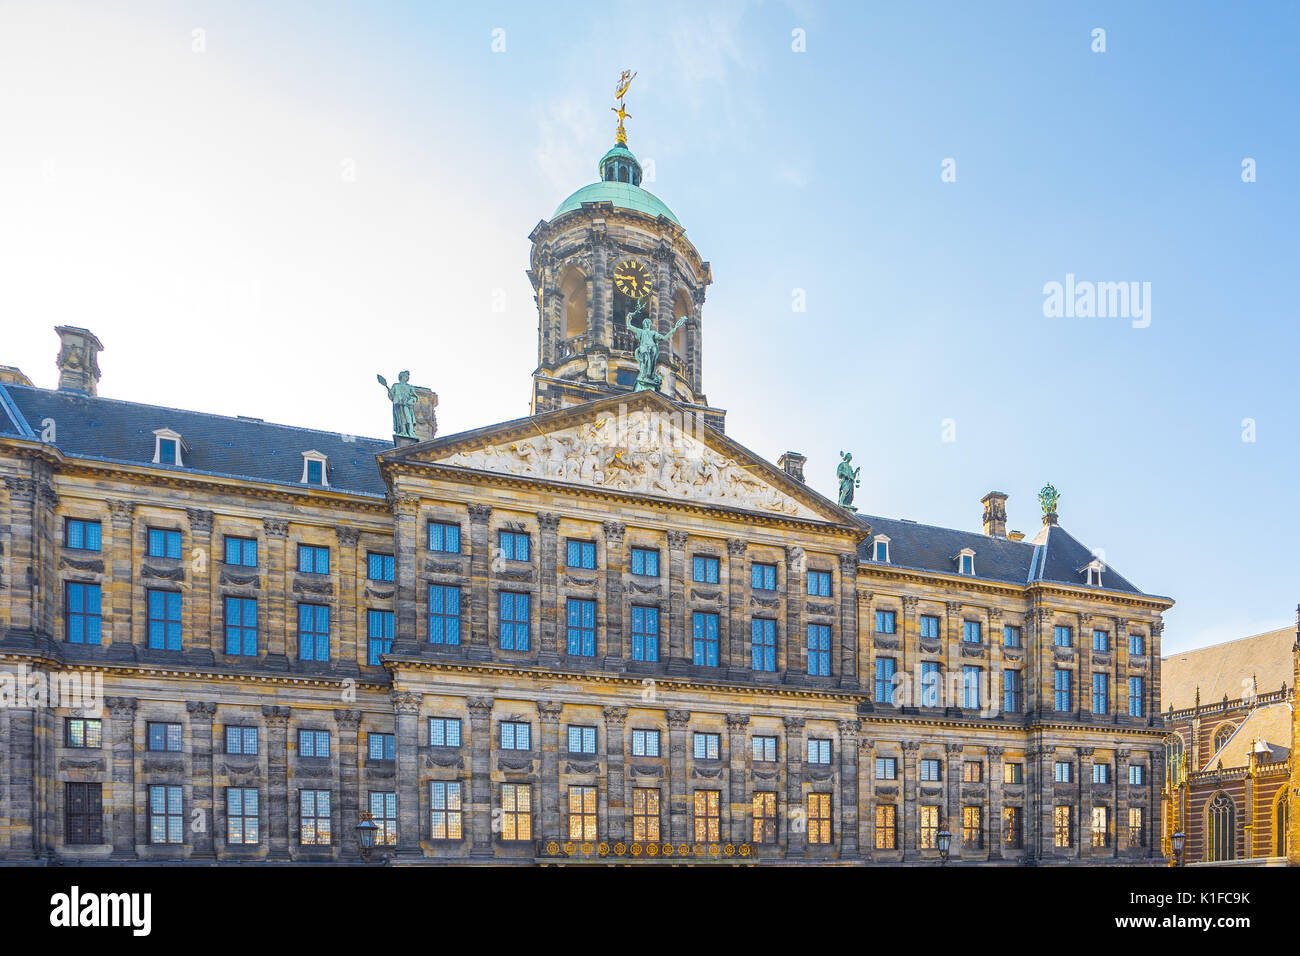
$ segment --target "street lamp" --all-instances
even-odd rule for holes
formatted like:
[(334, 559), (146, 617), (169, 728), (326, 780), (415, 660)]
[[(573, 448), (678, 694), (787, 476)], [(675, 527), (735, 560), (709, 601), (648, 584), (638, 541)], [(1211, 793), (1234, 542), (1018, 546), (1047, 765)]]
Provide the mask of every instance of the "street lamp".
[(942, 866), (948, 862), (951, 846), (952, 834), (945, 826), (936, 834), (936, 840)]
[(376, 833), (379, 828), (374, 822), (372, 814), (368, 812), (362, 812), (355, 829), (359, 852), (363, 863), (368, 863), (375, 844)]
[(1171, 841), (1175, 859), (1175, 866), (1183, 866), (1183, 852), (1185, 844), (1186, 834), (1180, 830), (1172, 834)]

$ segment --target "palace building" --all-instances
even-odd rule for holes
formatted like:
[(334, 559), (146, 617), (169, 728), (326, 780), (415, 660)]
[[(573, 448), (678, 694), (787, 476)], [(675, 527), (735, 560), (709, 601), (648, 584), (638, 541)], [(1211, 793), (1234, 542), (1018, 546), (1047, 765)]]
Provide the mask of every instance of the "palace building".
[(36, 388), (18, 368), (0, 368), (0, 860), (25, 861), (353, 862), (358, 858), (356, 825), (368, 813), (391, 863), (938, 864), (945, 848), (953, 864), (1164, 863), (1159, 832), (1166, 732), (1160, 712), (1162, 615), (1174, 602), (1138, 589), (1059, 524), (1052, 492), (1036, 535), (1007, 531), (1006, 494), (985, 494), (979, 530), (954, 530), (860, 513), (811, 489), (795, 451), (770, 464), (725, 432), (725, 412), (706, 398), (703, 376), (704, 301), (713, 273), (670, 208), (641, 186), (641, 170), (620, 129), (619, 143), (599, 161), (599, 180), (575, 192), (533, 230), (529, 272), (541, 321), (529, 417), (438, 437), (430, 415), (410, 416), (405, 381), (392, 386), (396, 436), (385, 441), (118, 400), (100, 394), (99, 340), (85, 328), (59, 327), (58, 389)]

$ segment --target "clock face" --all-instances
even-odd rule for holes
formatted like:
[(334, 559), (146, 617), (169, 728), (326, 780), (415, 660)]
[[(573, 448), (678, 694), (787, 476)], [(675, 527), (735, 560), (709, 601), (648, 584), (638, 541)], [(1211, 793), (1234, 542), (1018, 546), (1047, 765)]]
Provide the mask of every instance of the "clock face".
[(620, 263), (614, 271), (614, 284), (617, 290), (632, 298), (641, 298), (649, 293), (651, 286), (651, 281), (649, 273), (645, 267), (635, 260), (629, 259)]

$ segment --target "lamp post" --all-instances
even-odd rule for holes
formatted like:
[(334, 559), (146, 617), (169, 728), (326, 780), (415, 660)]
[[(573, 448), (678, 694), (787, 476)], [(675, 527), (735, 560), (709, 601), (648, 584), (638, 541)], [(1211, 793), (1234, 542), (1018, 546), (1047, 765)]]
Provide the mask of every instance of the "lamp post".
[(1171, 838), (1172, 847), (1175, 859), (1175, 866), (1183, 866), (1183, 854), (1186, 836), (1184, 832), (1180, 830), (1174, 833)]
[(946, 826), (939, 830), (936, 836), (937, 847), (940, 855), (941, 865), (946, 865), (949, 859), (950, 850), (951, 846), (952, 834)]
[(355, 829), (359, 852), (363, 863), (368, 863), (375, 844), (376, 833), (378, 829), (370, 812), (362, 812)]

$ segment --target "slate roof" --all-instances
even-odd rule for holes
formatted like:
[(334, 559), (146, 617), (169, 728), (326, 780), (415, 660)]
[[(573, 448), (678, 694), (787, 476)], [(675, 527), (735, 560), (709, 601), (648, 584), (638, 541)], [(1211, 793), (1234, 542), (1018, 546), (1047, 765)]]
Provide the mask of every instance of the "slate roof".
[(1204, 769), (1209, 770), (1245, 767), (1249, 765), (1249, 754), (1254, 750), (1268, 752), (1264, 762), (1277, 762), (1285, 760), (1289, 754), (1292, 729), (1292, 703), (1285, 701), (1255, 707), (1220, 750), (1214, 755)]
[[(156, 429), (169, 428), (179, 433), (188, 447), (178, 471), (244, 478), (302, 488), (303, 451), (317, 450), (328, 457), (328, 479), (331, 489), (381, 496), (387, 491), (377, 468), (376, 454), (391, 448), (393, 442), (270, 423), (258, 419), (222, 416), (110, 399), (72, 391), (60, 391), (5, 384), (0, 387), (0, 407), (11, 403), (30, 429), (39, 432), (46, 417), (55, 421), (55, 446), (67, 456), (123, 463), (152, 464)], [(4, 430), (8, 418), (0, 409), (0, 433)], [(24, 434), (20, 426), (11, 433)]]
[(1292, 647), (1296, 639), (1296, 629), (1292, 626), (1162, 658), (1161, 710), (1182, 710), (1194, 706), (1198, 686), (1202, 705), (1220, 703), (1225, 695), (1231, 700), (1242, 698), (1244, 688), (1257, 681), (1260, 694), (1278, 692), (1284, 684), (1290, 686), (1293, 678)]

